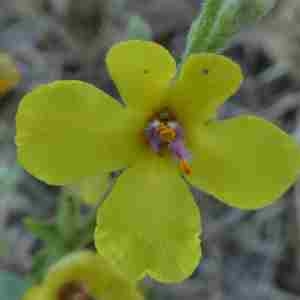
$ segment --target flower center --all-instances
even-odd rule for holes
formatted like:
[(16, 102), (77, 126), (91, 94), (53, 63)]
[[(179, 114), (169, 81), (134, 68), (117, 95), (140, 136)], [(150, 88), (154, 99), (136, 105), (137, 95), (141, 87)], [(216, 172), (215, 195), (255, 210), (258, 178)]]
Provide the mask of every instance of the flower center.
[(57, 300), (95, 300), (89, 293), (85, 286), (81, 283), (79, 282), (73, 281), (68, 283), (67, 283), (60, 288), (58, 292), (58, 295)]
[(148, 142), (154, 152), (160, 154), (164, 149), (168, 149), (179, 162), (179, 167), (185, 174), (190, 175), (192, 171), (191, 167), (189, 163), (191, 156), (189, 152), (186, 148), (184, 142), (184, 134), (183, 129), (179, 123), (173, 115), (166, 109), (165, 109), (151, 119), (145, 129), (145, 135)]

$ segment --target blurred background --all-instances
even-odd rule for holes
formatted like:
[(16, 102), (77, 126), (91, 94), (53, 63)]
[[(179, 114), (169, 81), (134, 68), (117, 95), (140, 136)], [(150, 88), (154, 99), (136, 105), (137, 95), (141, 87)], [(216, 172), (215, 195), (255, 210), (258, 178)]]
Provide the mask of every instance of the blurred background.
[[(28, 232), (22, 223), (25, 216), (32, 216), (51, 221), (55, 213), (59, 190), (45, 185), (30, 176), (16, 162), (14, 140), (16, 108), (22, 96), (36, 85), (58, 79), (79, 79), (93, 83), (111, 94), (117, 95), (104, 66), (104, 54), (114, 42), (131, 38), (153, 39), (166, 46), (178, 59), (183, 50), (187, 31), (193, 19), (199, 12), (201, 0), (87, 0), (83, 1), (61, 0), (0, 0), (0, 50), (10, 54), (14, 58), (22, 76), (21, 81), (16, 88), (0, 98), (0, 299), (5, 300), (1, 291), (9, 289), (17, 289), (14, 282), (23, 278), (33, 267), (32, 257), (41, 246), (41, 242)], [(300, 300), (300, 181), (284, 195), (281, 200), (267, 208), (253, 212), (246, 212), (228, 207), (195, 189), (195, 198), (201, 209), (203, 220), (203, 261), (190, 279), (179, 285), (160, 285), (150, 280), (146, 280), (147, 299), (263, 300)], [(300, 0), (279, 0), (273, 11), (258, 24), (245, 29), (235, 37), (225, 53), (241, 64), (246, 76), (241, 91), (221, 109), (220, 117), (225, 118), (244, 112), (250, 112), (272, 121), (300, 141)]]

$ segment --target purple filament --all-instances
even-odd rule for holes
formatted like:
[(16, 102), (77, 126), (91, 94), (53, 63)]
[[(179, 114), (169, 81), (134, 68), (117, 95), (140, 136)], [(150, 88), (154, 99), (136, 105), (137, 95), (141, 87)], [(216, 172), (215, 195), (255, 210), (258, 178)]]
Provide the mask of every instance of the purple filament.
[[(168, 122), (168, 126), (172, 128), (176, 131), (176, 137), (173, 141), (168, 144), (168, 147), (176, 158), (180, 160), (190, 160), (191, 158), (190, 152), (186, 149), (184, 143), (183, 138), (184, 138), (183, 134), (183, 130), (177, 122), (171, 121), (173, 122)], [(145, 130), (145, 133), (151, 147), (156, 153), (159, 153), (162, 148), (162, 147), (167, 144), (161, 140), (158, 130), (157, 130), (161, 123), (157, 120), (153, 120)]]

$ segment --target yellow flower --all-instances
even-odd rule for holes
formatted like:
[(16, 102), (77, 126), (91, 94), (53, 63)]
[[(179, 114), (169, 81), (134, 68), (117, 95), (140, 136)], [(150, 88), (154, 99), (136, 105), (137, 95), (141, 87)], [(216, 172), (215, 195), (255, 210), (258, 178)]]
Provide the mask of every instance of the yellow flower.
[(4, 94), (10, 90), (17, 85), (20, 80), (20, 73), (16, 66), (14, 61), (13, 60), (10, 56), (4, 53), (0, 53), (0, 96)]
[(125, 105), (121, 105), (105, 93), (89, 84), (78, 81), (60, 81), (39, 87), (24, 97), (20, 105), (17, 116), (17, 143), (19, 160), (30, 173), (49, 184), (62, 185), (75, 183), (113, 170), (126, 168), (108, 198), (100, 209), (95, 238), (98, 251), (113, 262), (133, 279), (138, 279), (147, 274), (161, 281), (167, 282), (180, 281), (189, 276), (196, 267), (201, 256), (200, 243), (200, 215), (187, 186), (179, 175), (184, 173), (189, 181), (228, 204), (239, 208), (252, 209), (266, 206), (277, 198), (289, 187), (299, 174), (300, 154), (298, 145), (287, 135), (270, 123), (253, 116), (241, 116), (225, 121), (215, 121), (216, 109), (239, 88), (242, 78), (240, 66), (222, 55), (210, 54), (191, 55), (185, 62), (178, 78), (175, 61), (166, 49), (153, 42), (130, 41), (118, 44), (109, 51), (106, 61), (109, 72), (117, 86)]
[(142, 300), (141, 296), (137, 291), (132, 283), (125, 279), (121, 274), (114, 270), (110, 264), (102, 257), (90, 251), (83, 251), (71, 254), (61, 259), (58, 263), (51, 267), (44, 280), (41, 286), (31, 288), (24, 297), (23, 300), (118, 300), (122, 299), (127, 300)]
[(42, 287), (37, 285), (38, 286), (34, 286), (27, 290), (23, 297), (22, 296), (22, 300), (44, 300), (43, 296), (43, 292)]

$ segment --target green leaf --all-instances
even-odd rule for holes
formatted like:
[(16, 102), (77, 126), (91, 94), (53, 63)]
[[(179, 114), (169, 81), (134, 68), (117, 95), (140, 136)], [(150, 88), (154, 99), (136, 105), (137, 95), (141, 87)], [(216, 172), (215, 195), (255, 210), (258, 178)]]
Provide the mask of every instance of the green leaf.
[(34, 282), (39, 283), (42, 281), (49, 267), (63, 256), (65, 254), (55, 252), (54, 249), (43, 248), (34, 255), (32, 259), (32, 266), (31, 270), (30, 277)]
[(75, 195), (71, 195), (66, 189), (58, 200), (59, 205), (57, 215), (57, 226), (60, 233), (66, 245), (69, 245), (78, 233), (79, 228), (81, 224), (80, 207), (80, 199)]
[(211, 121), (199, 128), (195, 128), (190, 138), (193, 142), (191, 149), (193, 156), (192, 165), (193, 171), (190, 179), (192, 183), (229, 205), (243, 209), (256, 209), (269, 205), (281, 196), (296, 180), (300, 173), (300, 146), (289, 136), (274, 125), (262, 119), (252, 116), (242, 116), (223, 121)]
[(57, 224), (52, 224), (37, 220), (36, 220), (32, 218), (28, 217), (24, 219), (24, 224), (29, 231), (37, 238), (47, 242), (51, 244), (52, 243), (57, 240), (60, 234), (56, 225)]
[(153, 35), (152, 30), (149, 24), (140, 16), (136, 15), (133, 15), (129, 17), (129, 18), (127, 30), (127, 39), (130, 40), (151, 40)]
[(1, 300), (20, 300), (27, 289), (30, 286), (29, 282), (12, 273), (4, 271), (0, 271), (0, 292)]
[(202, 52), (217, 52), (225, 48), (234, 35), (240, 31), (241, 29), (258, 21), (261, 17), (265, 16), (274, 6), (277, 0), (206, 0), (204, 3), (200, 13), (192, 25), (188, 36), (186, 49), (182, 59), (185, 60), (190, 54)]
[(141, 161), (134, 166), (124, 171), (119, 178), (112, 192), (99, 209), (97, 224), (95, 235), (95, 241), (98, 252), (114, 263), (118, 268), (133, 280), (137, 280), (147, 275), (163, 282), (179, 282), (191, 275), (198, 264), (201, 256), (200, 242), (199, 238), (200, 232), (200, 218), (198, 209), (188, 188), (174, 165), (164, 157), (152, 156), (147, 160)]
[(218, 12), (224, 1), (222, 0), (205, 0), (202, 5), (200, 13), (198, 17), (194, 21), (191, 26), (190, 30), (188, 34), (186, 48), (184, 55), (185, 59), (191, 54), (205, 51), (202, 45), (207, 38), (216, 20)]
[(90, 205), (94, 205), (98, 203), (102, 197), (103, 195), (107, 190), (109, 186), (111, 181), (111, 177), (108, 173), (104, 173), (99, 175), (91, 177), (87, 177), (76, 183), (69, 186), (68, 187), (68, 188), (72, 194), (73, 193), (76, 197), (77, 196), (86, 204)]

